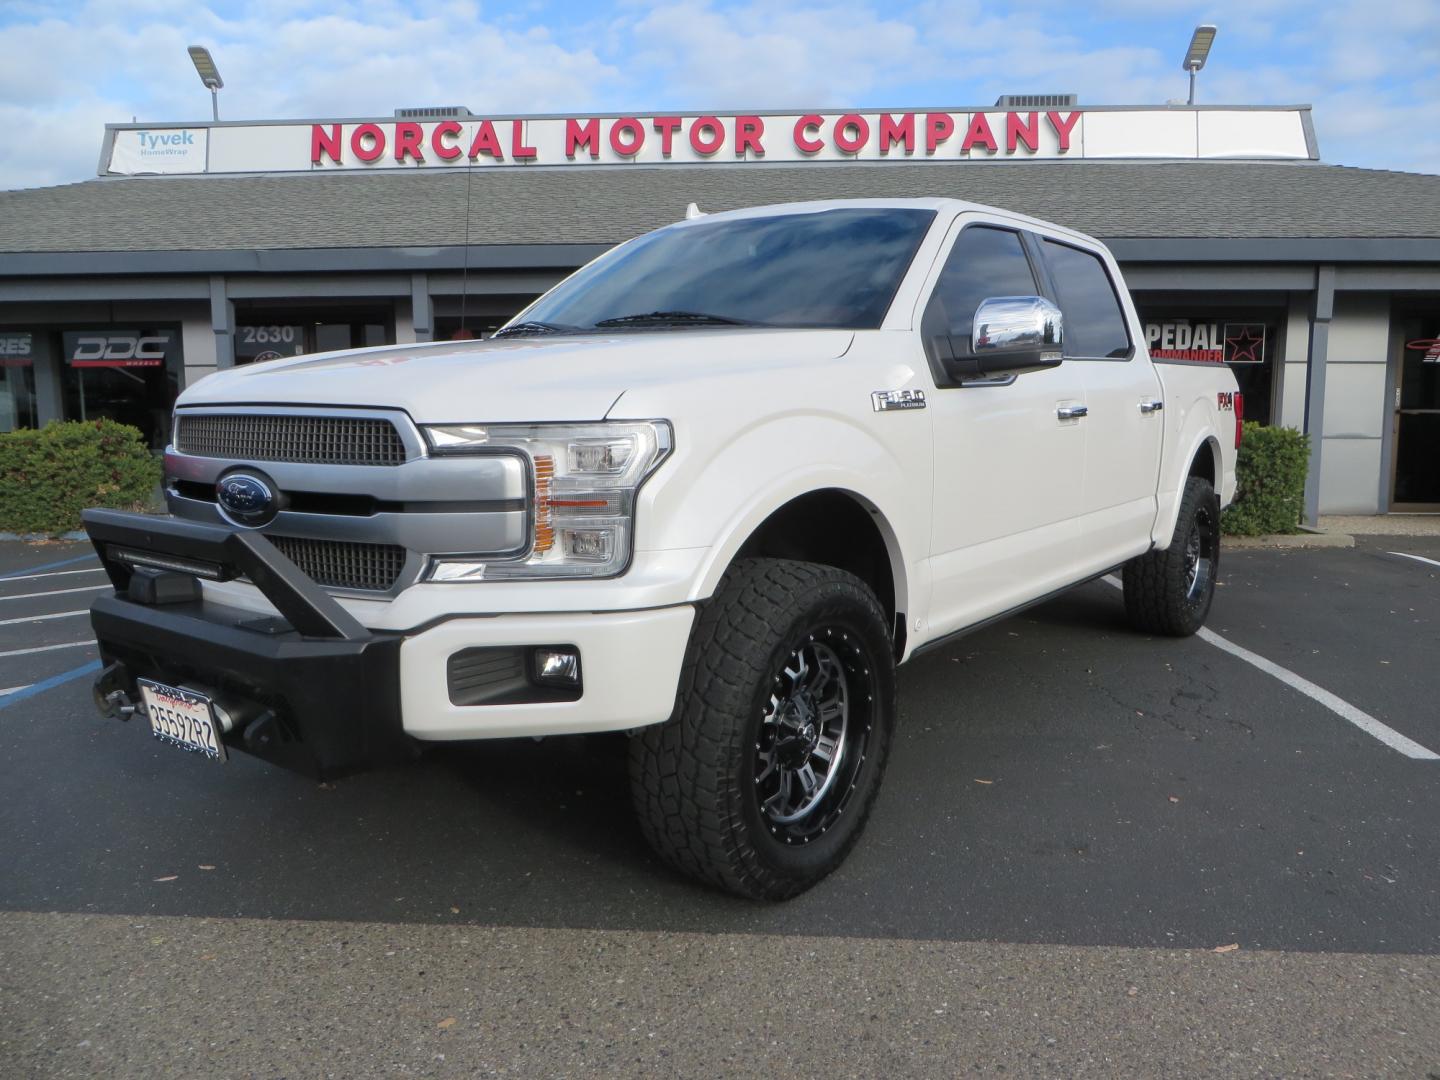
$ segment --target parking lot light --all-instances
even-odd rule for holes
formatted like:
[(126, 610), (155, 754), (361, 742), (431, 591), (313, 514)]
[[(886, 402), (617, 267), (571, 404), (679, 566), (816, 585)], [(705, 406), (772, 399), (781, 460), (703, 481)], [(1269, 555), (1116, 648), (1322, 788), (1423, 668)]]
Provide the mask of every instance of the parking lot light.
[(1195, 105), (1195, 74), (1204, 67), (1217, 32), (1217, 27), (1212, 24), (1202, 24), (1195, 28), (1182, 66), (1189, 74), (1189, 105)]
[(208, 49), (202, 46), (193, 45), (188, 47), (188, 53), (203, 84), (212, 94), (212, 119), (218, 123), (218, 91), (225, 84)]

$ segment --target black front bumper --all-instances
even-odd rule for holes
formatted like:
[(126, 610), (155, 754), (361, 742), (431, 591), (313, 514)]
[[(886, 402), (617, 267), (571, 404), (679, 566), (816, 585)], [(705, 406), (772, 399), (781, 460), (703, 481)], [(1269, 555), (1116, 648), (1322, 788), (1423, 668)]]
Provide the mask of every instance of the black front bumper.
[[(222, 737), (227, 746), (309, 775), (328, 778), (413, 757), (415, 744), (402, 731), (399, 685), (400, 635), (367, 631), (259, 534), (168, 518), (95, 510), (84, 512), (85, 526), (117, 591), (93, 602), (90, 616), (106, 670), (97, 682), (97, 699), (119, 690), (132, 701), (138, 697), (136, 677), (200, 689), (228, 703), (227, 712), (244, 719)], [(153, 603), (157, 590), (143, 581), (146, 569), (225, 581), (244, 576), (254, 583), (280, 612), (279, 618), (199, 599)]]

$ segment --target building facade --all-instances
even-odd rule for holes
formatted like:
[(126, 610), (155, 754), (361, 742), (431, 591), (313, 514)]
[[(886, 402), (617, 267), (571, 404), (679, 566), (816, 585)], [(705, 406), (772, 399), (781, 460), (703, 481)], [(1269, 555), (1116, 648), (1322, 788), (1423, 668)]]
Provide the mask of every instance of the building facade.
[(138, 426), (158, 449), (178, 390), (218, 368), (337, 348), (485, 335), (562, 277), (616, 243), (681, 217), (690, 202), (707, 211), (814, 198), (946, 195), (1004, 207), (1066, 224), (1105, 239), (1119, 258), (1156, 355), (1231, 365), (1244, 394), (1247, 418), (1300, 428), (1313, 436), (1308, 513), (1440, 512), (1440, 178), (1322, 164), (1307, 108), (1082, 109), (1069, 100), (1004, 99), (992, 109), (603, 117), (477, 117), (462, 109), (374, 120), (190, 125), (114, 125), (107, 129), (97, 179), (59, 187), (0, 193), (0, 431), (61, 418), (112, 417)]

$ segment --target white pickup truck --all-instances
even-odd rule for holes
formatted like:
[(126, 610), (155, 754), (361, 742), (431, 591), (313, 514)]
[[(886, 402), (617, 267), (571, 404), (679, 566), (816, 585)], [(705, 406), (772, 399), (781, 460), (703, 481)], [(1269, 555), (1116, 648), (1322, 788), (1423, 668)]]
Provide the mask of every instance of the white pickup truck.
[(1102, 243), (1055, 225), (958, 200), (822, 201), (696, 216), (622, 244), (555, 287), (488, 340), (399, 346), (285, 359), (220, 372), (182, 394), (165, 463), (169, 518), (89, 510), (85, 523), (116, 588), (92, 608), (104, 665), (95, 698), (109, 715), (141, 715), (160, 740), (220, 762), (237, 750), (322, 776), (357, 771), (440, 741), (605, 732), (629, 733), (631, 781), (641, 829), (676, 868), (740, 895), (783, 899), (809, 887), (841, 863), (872, 809), (895, 731), (895, 667), (925, 649), (1121, 567), (1126, 610), (1136, 627), (1149, 634), (1193, 634), (1210, 609), (1220, 547), (1219, 511), (1233, 494), (1242, 405), (1232, 375), (1220, 364), (1152, 362), (1119, 269)]

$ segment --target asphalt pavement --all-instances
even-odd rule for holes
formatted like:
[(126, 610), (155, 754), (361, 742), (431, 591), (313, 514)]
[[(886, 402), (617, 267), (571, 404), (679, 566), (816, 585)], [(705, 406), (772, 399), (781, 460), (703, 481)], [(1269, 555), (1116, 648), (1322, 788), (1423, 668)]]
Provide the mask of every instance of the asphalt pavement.
[[(956, 642), (901, 669), (899, 737), (878, 807), (850, 861), (818, 888), (783, 906), (735, 901), (671, 875), (647, 851), (631, 819), (618, 736), (437, 747), (411, 766), (320, 785), (238, 755), (216, 766), (156, 743), (142, 723), (100, 720), (89, 699), (95, 656), (83, 610), (105, 583), (85, 545), (6, 545), (0, 553), (0, 1045), (0, 1075), (856, 1075), (949, 1075), (971, 1070), (1026, 1075), (1440, 1075), (1440, 761), (1406, 756), (1355, 723), (1356, 713), (1430, 751), (1440, 751), (1440, 540), (1363, 536), (1355, 549), (1226, 552), (1210, 629), (1289, 675), (1289, 682), (1204, 640), (1148, 639), (1125, 626), (1119, 593), (1102, 581)], [(1329, 691), (1346, 709), (1305, 696), (1296, 684)]]

